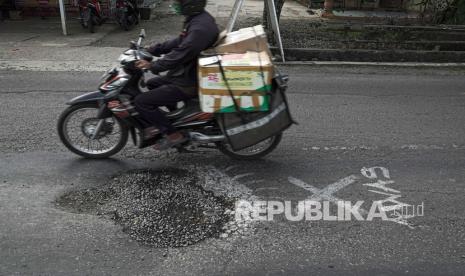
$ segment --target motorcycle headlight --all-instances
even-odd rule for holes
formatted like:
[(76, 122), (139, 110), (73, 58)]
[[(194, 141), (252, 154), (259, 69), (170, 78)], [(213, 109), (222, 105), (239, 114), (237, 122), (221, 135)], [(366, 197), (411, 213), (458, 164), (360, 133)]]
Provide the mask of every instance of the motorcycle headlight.
[(120, 88), (121, 88), (126, 84), (128, 80), (124, 78), (120, 78), (115, 80), (114, 81), (107, 85), (106, 85), (105, 89), (110, 91), (113, 90)]
[(118, 62), (120, 62), (122, 64), (128, 63), (135, 60), (135, 56), (133, 54), (129, 55), (125, 53), (125, 54), (120, 55), (119, 59), (118, 57)]
[(112, 76), (117, 73), (117, 69), (118, 68), (114, 67), (113, 68), (104, 73), (100, 78), (100, 82), (104, 82), (105, 81), (111, 76)]
[(125, 86), (128, 81), (128, 78), (123, 77), (119, 76), (117, 76), (113, 78), (100, 85), (99, 90), (103, 93), (114, 92), (118, 92)]

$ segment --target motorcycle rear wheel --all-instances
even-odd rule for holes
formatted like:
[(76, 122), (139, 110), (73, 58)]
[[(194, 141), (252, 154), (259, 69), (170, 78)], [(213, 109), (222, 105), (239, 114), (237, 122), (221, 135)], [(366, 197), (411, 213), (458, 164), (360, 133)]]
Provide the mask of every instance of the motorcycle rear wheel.
[[(117, 153), (126, 145), (128, 138), (128, 130), (120, 120), (119, 118), (113, 116), (106, 119), (100, 131), (95, 138), (90, 137), (94, 134), (97, 125), (100, 120), (96, 117), (98, 110), (97, 104), (80, 104), (68, 107), (60, 116), (57, 125), (59, 137), (63, 144), (72, 152), (86, 158), (97, 159), (107, 158)], [(72, 120), (80, 113), (84, 114), (76, 120), (74, 129), (76, 133), (71, 133)]]
[(224, 154), (234, 159), (239, 160), (254, 160), (259, 159), (265, 156), (273, 151), (279, 144), (282, 138), (282, 133), (280, 133), (254, 145), (239, 151), (234, 151), (229, 144), (224, 142), (220, 142), (216, 143), (217, 148)]

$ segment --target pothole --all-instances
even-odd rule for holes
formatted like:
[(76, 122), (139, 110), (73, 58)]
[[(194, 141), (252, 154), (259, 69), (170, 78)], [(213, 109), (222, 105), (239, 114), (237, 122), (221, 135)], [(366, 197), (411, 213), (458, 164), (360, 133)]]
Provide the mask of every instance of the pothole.
[(122, 227), (124, 232), (138, 242), (158, 247), (178, 247), (191, 245), (210, 237), (219, 237), (234, 221), (230, 211), (233, 207), (234, 203), (232, 199), (216, 195), (204, 189), (198, 184), (199, 176), (187, 170), (171, 169), (165, 169), (160, 171), (146, 170), (131, 171), (112, 177), (109, 182), (99, 187), (68, 192), (57, 199), (55, 203), (59, 207), (69, 211), (109, 217)]

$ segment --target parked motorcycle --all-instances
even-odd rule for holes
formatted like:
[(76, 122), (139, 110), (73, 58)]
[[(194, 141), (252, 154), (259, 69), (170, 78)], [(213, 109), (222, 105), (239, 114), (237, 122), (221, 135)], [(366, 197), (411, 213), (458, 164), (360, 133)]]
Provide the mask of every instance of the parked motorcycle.
[[(59, 118), (57, 127), (59, 136), (64, 145), (71, 151), (86, 158), (107, 158), (117, 153), (125, 146), (130, 135), (134, 144), (139, 148), (143, 148), (153, 145), (162, 138), (162, 134), (156, 134), (152, 137), (145, 139), (144, 131), (150, 124), (143, 119), (136, 111), (132, 102), (135, 96), (141, 93), (141, 87), (145, 87), (144, 72), (135, 66), (136, 61), (141, 60), (153, 61), (153, 56), (141, 47), (142, 40), (146, 37), (143, 29), (137, 42), (131, 42), (130, 49), (126, 50), (119, 58), (120, 65), (110, 70), (102, 76), (102, 80), (98, 91), (87, 93), (72, 99), (67, 103), (69, 107), (63, 112)], [(239, 151), (235, 151), (228, 145), (228, 141), (219, 126), (214, 114), (201, 112), (199, 103), (197, 99), (186, 102), (180, 102), (181, 106), (173, 111), (164, 111), (175, 127), (190, 139), (185, 143), (176, 148), (180, 151), (189, 151), (188, 148), (197, 147), (215, 148), (234, 159), (254, 159), (262, 157), (274, 150), (281, 141), (282, 132), (257, 144)]]
[(125, 0), (117, 0), (116, 5), (117, 10), (116, 13), (116, 19), (119, 24), (123, 29), (127, 31), (133, 26), (138, 24), (139, 22), (139, 10), (137, 9), (137, 5), (135, 1)]
[(79, 11), (80, 19), (79, 17), (80, 22), (83, 27), (88, 29), (91, 33), (95, 33), (95, 25), (101, 26), (106, 20), (102, 13), (100, 2), (97, 0), (79, 0)]

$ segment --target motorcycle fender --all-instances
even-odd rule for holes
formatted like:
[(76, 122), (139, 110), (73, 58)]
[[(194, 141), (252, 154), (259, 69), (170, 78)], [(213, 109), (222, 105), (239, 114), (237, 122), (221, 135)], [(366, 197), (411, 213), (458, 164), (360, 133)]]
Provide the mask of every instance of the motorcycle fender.
[(106, 104), (101, 104), (99, 108), (99, 112), (98, 113), (97, 118), (102, 119), (108, 118), (112, 117), (113, 113), (111, 111), (107, 106)]
[(95, 92), (90, 92), (76, 97), (67, 102), (66, 104), (71, 105), (79, 104), (80, 103), (97, 102), (104, 99), (104, 95), (99, 91), (93, 91)]

